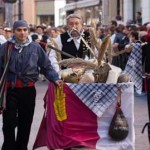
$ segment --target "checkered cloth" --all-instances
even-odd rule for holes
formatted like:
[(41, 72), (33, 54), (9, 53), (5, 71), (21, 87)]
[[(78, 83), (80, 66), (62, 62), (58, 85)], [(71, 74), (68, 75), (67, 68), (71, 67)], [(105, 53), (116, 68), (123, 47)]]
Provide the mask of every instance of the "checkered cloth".
[(126, 66), (124, 72), (125, 73), (129, 76), (130, 80), (130, 81), (134, 83), (136, 92), (140, 94), (142, 91), (142, 53), (141, 44), (139, 43), (133, 43), (132, 46), (133, 46), (132, 51), (130, 55)]
[(118, 90), (118, 86), (122, 85), (121, 86), (122, 88), (122, 92), (131, 85), (129, 84), (120, 84), (120, 85), (116, 84), (112, 84), (96, 83), (89, 83), (73, 84), (67, 83), (67, 84), (71, 90), (75, 93), (82, 102), (91, 110), (99, 117), (101, 117), (106, 110), (108, 109), (111, 104), (117, 100)]

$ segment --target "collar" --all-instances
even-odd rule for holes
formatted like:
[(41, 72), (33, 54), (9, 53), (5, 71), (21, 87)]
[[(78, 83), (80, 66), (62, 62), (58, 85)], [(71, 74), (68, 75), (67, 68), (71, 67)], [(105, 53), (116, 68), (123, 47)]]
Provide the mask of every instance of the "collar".
[(28, 36), (26, 40), (24, 43), (18, 43), (15, 36), (11, 36), (13, 37), (8, 40), (8, 41), (14, 44), (14, 46), (18, 51), (19, 49), (19, 53), (21, 53), (24, 47), (29, 45), (32, 41)]

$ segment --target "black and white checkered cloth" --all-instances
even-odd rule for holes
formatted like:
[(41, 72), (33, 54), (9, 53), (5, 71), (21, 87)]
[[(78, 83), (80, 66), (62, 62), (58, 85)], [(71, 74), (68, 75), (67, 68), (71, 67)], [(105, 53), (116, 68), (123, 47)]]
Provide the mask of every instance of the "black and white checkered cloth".
[[(83, 103), (99, 117), (101, 117), (103, 113), (107, 110), (112, 103), (116, 101), (118, 93), (118, 84), (113, 84), (95, 83), (87, 83), (75, 84), (67, 83), (67, 84), (70, 88), (78, 97)], [(122, 88), (122, 91), (126, 88), (130, 86), (129, 84), (121, 84)]]
[(142, 53), (141, 44), (139, 43), (133, 43), (132, 46), (133, 46), (132, 51), (130, 55), (126, 66), (124, 72), (125, 73), (129, 76), (130, 80), (130, 81), (134, 83), (136, 92), (140, 94), (142, 91)]

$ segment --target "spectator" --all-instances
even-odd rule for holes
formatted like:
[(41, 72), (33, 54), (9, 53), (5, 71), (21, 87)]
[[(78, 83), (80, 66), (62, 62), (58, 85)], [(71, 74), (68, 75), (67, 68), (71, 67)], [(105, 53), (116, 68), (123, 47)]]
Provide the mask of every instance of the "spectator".
[[(129, 43), (129, 36), (128, 38), (129, 34), (128, 36), (129, 33), (128, 28), (122, 25), (120, 25), (118, 26), (116, 31), (117, 31), (114, 41), (113, 45), (112, 45), (114, 53), (120, 51), (124, 50), (125, 46)], [(120, 69), (124, 70), (128, 59), (128, 55), (127, 53), (123, 53), (116, 56), (113, 56), (112, 60), (112, 64), (116, 66), (122, 68)]]
[(12, 33), (13, 35), (12, 30), (12, 29), (8, 27), (7, 27), (5, 28), (4, 29), (5, 33), (5, 37), (7, 40), (12, 37)]
[(140, 26), (142, 25), (142, 16), (141, 12), (136, 12), (136, 16), (135, 23)]
[(119, 15), (117, 15), (115, 19), (116, 19), (118, 27), (120, 25), (124, 25), (124, 23), (121, 16)]

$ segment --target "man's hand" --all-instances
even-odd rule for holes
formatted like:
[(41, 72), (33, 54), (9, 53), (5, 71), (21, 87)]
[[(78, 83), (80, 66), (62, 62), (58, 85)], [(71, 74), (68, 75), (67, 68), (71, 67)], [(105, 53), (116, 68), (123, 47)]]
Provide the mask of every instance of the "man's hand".
[(118, 45), (118, 43), (115, 43), (111, 46), (114, 48), (118, 48), (119, 43)]
[(55, 84), (60, 87), (63, 83), (63, 81), (61, 80), (57, 80), (56, 79)]

